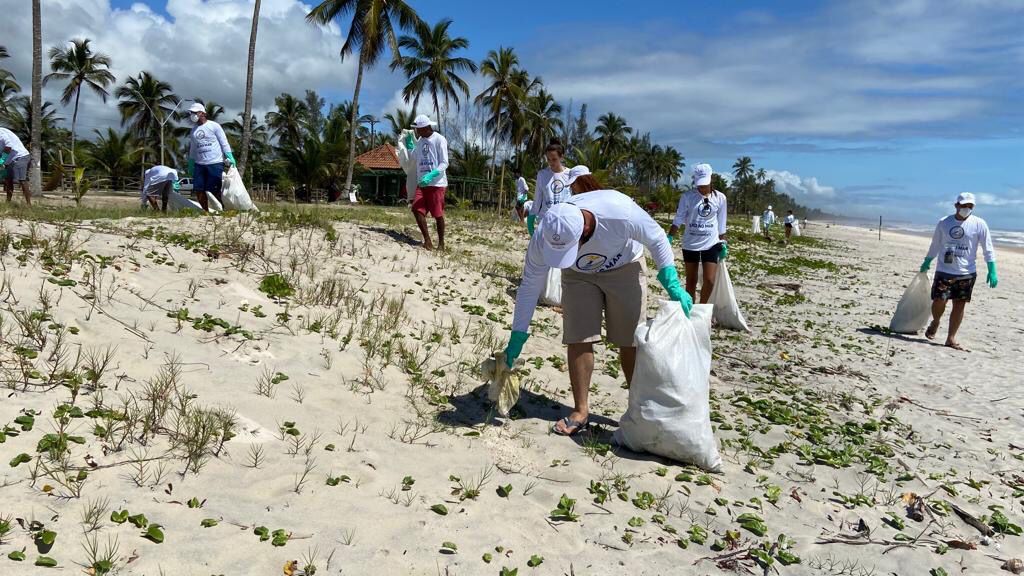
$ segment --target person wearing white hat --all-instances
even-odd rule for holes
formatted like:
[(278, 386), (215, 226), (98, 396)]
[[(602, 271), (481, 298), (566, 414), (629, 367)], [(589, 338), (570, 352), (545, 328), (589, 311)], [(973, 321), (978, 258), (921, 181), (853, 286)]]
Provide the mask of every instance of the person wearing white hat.
[(548, 165), (537, 172), (536, 179), (536, 184), (533, 207), (527, 218), (527, 227), (531, 237), (535, 230), (536, 221), (543, 217), (547, 210), (552, 206), (568, 200), (571, 195), (569, 184), (569, 170), (563, 165), (564, 147), (558, 138), (551, 138), (545, 150), (544, 155)]
[(0, 127), (0, 170), (5, 171), (4, 186), (7, 202), (11, 202), (15, 183), (19, 183), (27, 206), (31, 204), (31, 192), (29, 187), (28, 176), (31, 157), (29, 152), (17, 135), (9, 129)]
[(700, 292), (700, 303), (707, 303), (713, 288), (719, 261), (724, 259), (729, 255), (726, 240), (727, 198), (722, 192), (713, 190), (711, 185), (713, 170), (709, 164), (697, 164), (693, 170), (693, 188), (683, 193), (678, 204), (676, 215), (668, 233), (670, 245), (674, 242), (680, 226), (685, 226), (682, 242), (682, 249), (685, 268), (686, 290), (695, 300), (698, 268), (702, 268), (703, 280)]
[[(517, 293), (510, 340), (505, 350), (507, 366), (513, 367), (528, 338), (528, 329), (549, 269), (562, 269), (563, 343), (568, 346), (568, 366), (574, 401), (574, 411), (554, 424), (553, 431), (561, 435), (574, 435), (586, 427), (589, 420), (589, 391), (594, 364), (593, 343), (602, 341), (602, 316), (605, 320), (607, 340), (618, 347), (621, 364), (627, 383), (631, 382), (636, 355), (634, 331), (646, 315), (646, 274), (644, 248), (650, 251), (658, 271), (657, 277), (673, 301), (679, 301), (688, 316), (693, 301), (680, 285), (671, 248), (663, 231), (651, 216), (626, 195), (613, 190), (597, 190), (577, 194), (547, 210), (529, 244), (520, 286)], [(572, 168), (569, 185), (590, 173), (585, 166)]]
[(775, 224), (776, 218), (771, 205), (768, 205), (762, 216), (762, 225), (765, 238), (770, 241), (771, 240), (770, 231), (771, 226)]
[(427, 227), (426, 216), (427, 212), (435, 219), (438, 237), (438, 249), (444, 250), (445, 246), (444, 236), (445, 232), (444, 205), (447, 184), (446, 171), (449, 164), (448, 145), (446, 138), (432, 128), (435, 124), (427, 115), (421, 114), (414, 119), (412, 126), (419, 139), (414, 141), (411, 133), (406, 139), (405, 146), (414, 156), (416, 161), (418, 182), (411, 208), (422, 235), (424, 248), (430, 250), (434, 249)]
[(189, 139), (188, 168), (193, 180), (193, 190), (203, 210), (209, 212), (207, 192), (214, 196), (217, 200), (221, 202), (221, 188), (224, 166), (236, 164), (224, 130), (218, 123), (207, 119), (205, 105), (195, 101), (189, 109), (190, 119), (193, 125)]
[(955, 201), (956, 212), (940, 220), (937, 225), (927, 254), (920, 268), (920, 272), (927, 272), (935, 258), (939, 258), (931, 292), (932, 303), (932, 320), (925, 333), (927, 339), (934, 339), (948, 300), (953, 302), (945, 346), (964, 351), (956, 336), (963, 319), (966, 305), (971, 299), (977, 276), (976, 264), (977, 248), (981, 245), (988, 270), (986, 282), (993, 289), (998, 283), (994, 249), (987, 224), (983, 219), (972, 214), (977, 202), (973, 193), (961, 193)]
[(513, 211), (514, 218), (520, 223), (524, 222), (529, 211), (526, 205), (529, 198), (529, 187), (527, 181), (522, 175), (520, 169), (515, 168), (513, 172), (513, 176), (516, 182), (516, 199)]

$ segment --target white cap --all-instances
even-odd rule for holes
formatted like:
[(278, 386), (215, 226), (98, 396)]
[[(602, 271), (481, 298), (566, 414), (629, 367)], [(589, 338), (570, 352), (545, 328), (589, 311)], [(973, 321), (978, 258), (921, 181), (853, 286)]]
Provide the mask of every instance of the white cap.
[(961, 205), (969, 204), (976, 205), (975, 195), (969, 192), (965, 192), (958, 195), (956, 202), (956, 204)]
[(584, 220), (581, 209), (570, 203), (562, 203), (552, 206), (542, 217), (539, 230), (541, 238), (541, 244), (542, 254), (545, 265), (560, 269), (568, 268), (574, 264), (578, 253), (579, 241), (583, 234)]
[(570, 186), (577, 179), (582, 176), (591, 174), (591, 172), (587, 166), (581, 165), (577, 165), (569, 170), (568, 180), (566, 185)]
[(430, 120), (428, 116), (424, 114), (419, 114), (414, 120), (412, 126), (414, 128), (424, 128), (430, 126), (436, 125), (437, 123)]
[(772, 206), (770, 205), (768, 205), (767, 209), (770, 210), (772, 210)]
[(693, 184), (696, 186), (710, 185), (713, 172), (712, 167), (708, 164), (704, 163), (695, 165), (693, 169)]
[(189, 112), (196, 113), (200, 112), (205, 113), (206, 109), (204, 105), (198, 102), (194, 102), (189, 108)]

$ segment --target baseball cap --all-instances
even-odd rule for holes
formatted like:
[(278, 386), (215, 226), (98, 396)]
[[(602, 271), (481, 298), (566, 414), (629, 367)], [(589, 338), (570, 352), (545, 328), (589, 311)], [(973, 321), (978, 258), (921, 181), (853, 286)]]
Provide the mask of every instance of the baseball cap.
[(428, 126), (432, 126), (438, 123), (431, 121), (429, 117), (424, 114), (419, 114), (414, 120), (412, 126), (414, 128), (424, 128)]
[(545, 265), (555, 268), (562, 269), (572, 266), (577, 258), (579, 242), (583, 232), (584, 220), (581, 209), (570, 203), (560, 203), (549, 208), (542, 218), (540, 224), (541, 246), (542, 254)]
[(189, 112), (197, 113), (201, 112), (205, 113), (206, 109), (204, 105), (198, 102), (194, 102), (189, 108)]
[(975, 195), (969, 192), (965, 192), (958, 195), (956, 202), (956, 204), (962, 205), (969, 204), (976, 205)]
[(581, 165), (577, 165), (569, 170), (568, 180), (566, 186), (570, 185), (577, 179), (581, 176), (588, 175), (592, 174), (587, 166)]
[(693, 169), (693, 184), (696, 186), (710, 185), (713, 172), (712, 167), (708, 164), (704, 163), (695, 165)]

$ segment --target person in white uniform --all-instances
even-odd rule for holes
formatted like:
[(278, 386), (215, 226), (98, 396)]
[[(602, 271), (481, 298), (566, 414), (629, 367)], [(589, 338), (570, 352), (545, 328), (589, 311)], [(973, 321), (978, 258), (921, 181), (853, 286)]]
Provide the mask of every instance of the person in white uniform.
[(554, 424), (553, 433), (571, 436), (585, 429), (589, 421), (589, 392), (594, 363), (593, 344), (602, 340), (602, 317), (606, 323), (606, 339), (618, 347), (621, 364), (627, 383), (631, 382), (636, 356), (634, 332), (645, 317), (647, 280), (644, 249), (650, 251), (658, 271), (657, 278), (673, 300), (679, 301), (688, 315), (693, 301), (680, 285), (671, 248), (660, 226), (628, 196), (613, 190), (577, 191), (573, 181), (590, 173), (584, 165), (572, 168), (569, 182), (575, 193), (568, 201), (552, 206), (546, 211), (529, 243), (520, 286), (517, 293), (510, 339), (505, 351), (508, 366), (513, 367), (528, 337), (528, 329), (549, 269), (562, 269), (563, 325), (563, 343), (568, 346), (567, 356), (574, 403), (572, 412)]
[(945, 345), (958, 350), (965, 350), (956, 337), (964, 316), (966, 305), (971, 300), (977, 276), (976, 262), (978, 247), (982, 248), (987, 267), (987, 284), (994, 289), (998, 283), (994, 248), (987, 224), (983, 219), (973, 214), (977, 201), (972, 193), (961, 193), (955, 203), (956, 212), (940, 220), (937, 225), (927, 254), (920, 268), (920, 272), (927, 272), (930, 268), (932, 261), (938, 258), (938, 263), (932, 286), (932, 320), (925, 333), (927, 339), (933, 339), (937, 332), (948, 301), (953, 302)]
[(218, 123), (207, 119), (206, 110), (203, 104), (196, 102), (190, 108), (190, 119), (193, 124), (189, 140), (188, 165), (193, 181), (193, 190), (199, 203), (204, 211), (209, 211), (207, 192), (222, 203), (221, 189), (224, 167), (236, 164), (224, 130)]
[(787, 245), (793, 233), (794, 227), (796, 224), (796, 218), (792, 210), (789, 210), (784, 218), (785, 238)]
[[(434, 249), (427, 226), (426, 214), (430, 214), (435, 220), (438, 238), (438, 249), (443, 251), (445, 247), (445, 220), (444, 215), (445, 195), (448, 182), (446, 172), (449, 165), (448, 143), (445, 137), (432, 129), (436, 124), (428, 116), (421, 114), (416, 117), (412, 125), (418, 138), (415, 142), (414, 148), (410, 148), (416, 160), (418, 182), (411, 209), (423, 238), (423, 247), (428, 250)], [(405, 145), (409, 146), (410, 142), (408, 138)]]
[(770, 241), (771, 240), (770, 231), (771, 226), (775, 224), (776, 218), (771, 205), (768, 205), (762, 216), (762, 225), (765, 238)]
[(161, 165), (156, 165), (145, 171), (141, 191), (141, 202), (143, 209), (148, 204), (154, 210), (167, 211), (169, 194), (172, 190), (177, 191), (181, 189), (176, 169)]
[(26, 204), (31, 206), (31, 193), (28, 180), (28, 174), (31, 156), (19, 137), (7, 128), (0, 127), (0, 170), (6, 170), (6, 176), (4, 180), (4, 186), (7, 202), (11, 202), (15, 183), (20, 183)]
[(707, 303), (710, 297), (720, 260), (724, 260), (729, 255), (726, 240), (727, 200), (725, 194), (712, 189), (711, 182), (713, 171), (709, 164), (694, 165), (693, 181), (694, 187), (682, 194), (668, 236), (670, 244), (674, 243), (680, 226), (684, 227), (682, 249), (685, 268), (686, 290), (695, 299), (699, 267), (703, 275), (703, 281), (700, 292), (700, 303)]
[(529, 211), (525, 206), (529, 196), (529, 187), (527, 181), (521, 174), (520, 170), (517, 168), (513, 174), (516, 184), (516, 199), (513, 211), (518, 222), (523, 223)]
[(563, 164), (564, 148), (559, 139), (553, 137), (546, 148), (544, 154), (548, 165), (537, 173), (533, 207), (527, 218), (527, 225), (529, 233), (533, 236), (536, 221), (543, 217), (547, 210), (553, 206), (569, 199), (572, 194), (569, 184), (569, 171)]

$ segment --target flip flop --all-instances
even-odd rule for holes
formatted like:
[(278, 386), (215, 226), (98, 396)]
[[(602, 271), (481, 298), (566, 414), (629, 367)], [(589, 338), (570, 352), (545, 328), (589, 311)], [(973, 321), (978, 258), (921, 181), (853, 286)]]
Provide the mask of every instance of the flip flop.
[(552, 432), (557, 435), (572, 437), (584, 430), (589, 425), (589, 417), (585, 418), (581, 421), (573, 421), (568, 415), (560, 420), (566, 431), (560, 431), (557, 427), (558, 421), (552, 427)]

